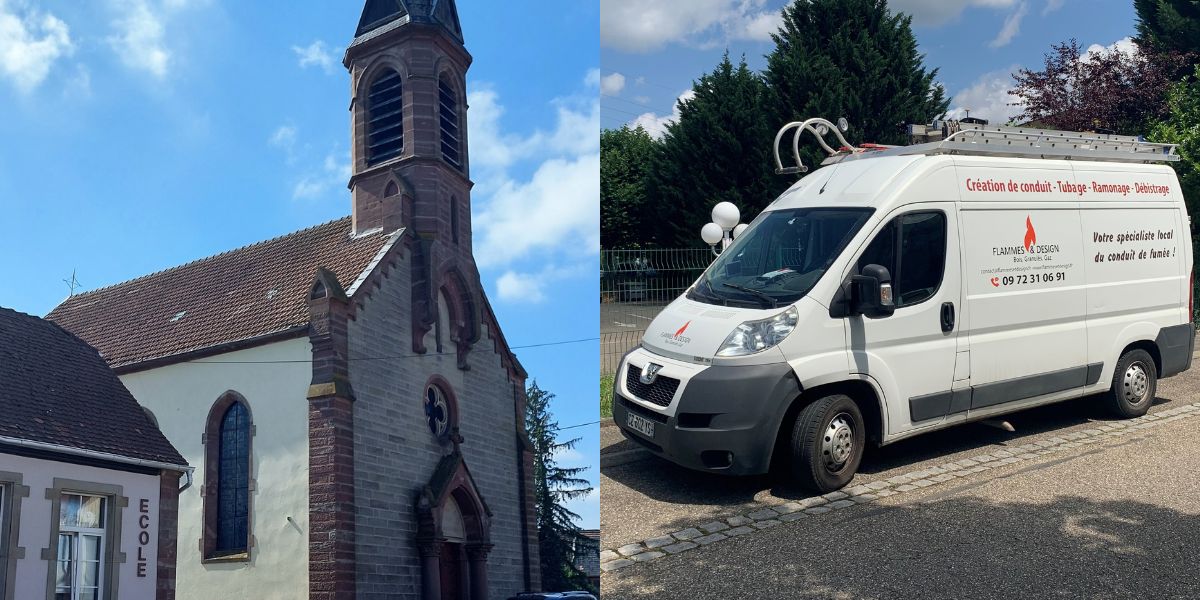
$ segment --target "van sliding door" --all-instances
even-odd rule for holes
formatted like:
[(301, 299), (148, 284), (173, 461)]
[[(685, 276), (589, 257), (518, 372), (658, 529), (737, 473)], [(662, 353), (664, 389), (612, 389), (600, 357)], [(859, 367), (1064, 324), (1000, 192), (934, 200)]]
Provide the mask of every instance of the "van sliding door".
[[(1089, 369), (1086, 358), (1086, 301), (1080, 215), (1076, 202), (1021, 202), (1019, 194), (1009, 193), (1005, 203), (971, 201), (979, 198), (965, 197), (961, 210), (964, 238), (966, 307), (969, 317), (971, 415), (984, 415), (1038, 402), (1034, 398), (1082, 389), (1086, 381), (1098, 377), (1098, 366)], [(1010, 178), (1019, 186), (1027, 180), (1034, 181), (1037, 173), (1018, 172)]]

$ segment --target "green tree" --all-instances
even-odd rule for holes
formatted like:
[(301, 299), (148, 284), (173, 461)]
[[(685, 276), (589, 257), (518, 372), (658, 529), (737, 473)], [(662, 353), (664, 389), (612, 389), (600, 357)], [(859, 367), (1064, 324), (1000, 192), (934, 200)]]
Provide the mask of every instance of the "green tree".
[(1178, 174), (1183, 194), (1190, 214), (1195, 215), (1200, 211), (1200, 66), (1197, 66), (1189, 79), (1174, 85), (1169, 92), (1167, 101), (1169, 116), (1152, 129), (1150, 139), (1159, 142), (1178, 144), (1177, 153), (1181, 156), (1181, 160), (1172, 164)]
[[(795, 0), (783, 10), (783, 26), (772, 37), (777, 47), (769, 54), (765, 77), (769, 90), (772, 133), (786, 122), (821, 116), (832, 121), (845, 116), (851, 126), (846, 139), (851, 143), (906, 144), (906, 123), (928, 123), (945, 112), (950, 102), (936, 81), (937, 69), (926, 69), (911, 28), (911, 17), (889, 11), (886, 0)], [(826, 156), (814, 143), (801, 144), (802, 159), (811, 170)], [(790, 135), (783, 140), (790, 156)]]
[(1195, 0), (1134, 0), (1134, 5), (1137, 16), (1137, 36), (1135, 40), (1142, 50), (1156, 53), (1174, 53), (1200, 55), (1200, 3)]
[(699, 229), (709, 221), (711, 208), (720, 201), (731, 201), (750, 217), (757, 214), (791, 182), (774, 175), (770, 147), (774, 131), (768, 124), (763, 105), (765, 87), (762, 78), (748, 68), (744, 58), (735, 66), (726, 53), (720, 64), (693, 84), (693, 97), (679, 102), (679, 119), (668, 126), (656, 153), (647, 187), (648, 196), (655, 204), (654, 219), (661, 244), (678, 247), (703, 247)]
[(646, 219), (650, 204), (647, 197), (646, 186), (647, 173), (655, 150), (656, 142), (640, 125), (635, 128), (624, 126), (618, 129), (606, 129), (601, 132), (600, 144), (601, 162), (600, 171), (601, 247), (606, 249), (629, 248), (643, 248), (653, 245), (657, 237), (654, 219)]
[(553, 591), (580, 590), (589, 588), (587, 577), (574, 566), (574, 549), (576, 540), (581, 537), (576, 522), (579, 516), (564, 506), (566, 501), (589, 494), (593, 488), (579, 476), (586, 468), (567, 468), (556, 466), (555, 453), (572, 448), (578, 443), (579, 437), (561, 443), (557, 440), (558, 424), (550, 412), (550, 403), (555, 395), (539, 388), (535, 381), (529, 384), (526, 393), (525, 425), (532, 447), (534, 461), (535, 509), (538, 530), (542, 588)]

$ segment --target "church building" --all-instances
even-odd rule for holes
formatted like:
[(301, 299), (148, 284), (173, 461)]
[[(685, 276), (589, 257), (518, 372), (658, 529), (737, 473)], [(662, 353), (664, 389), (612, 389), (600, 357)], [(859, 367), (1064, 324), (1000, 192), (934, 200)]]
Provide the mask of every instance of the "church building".
[(465, 77), (470, 64), (454, 0), (368, 0), (343, 61), (349, 72), (352, 139), (351, 214), (347, 217), (115, 285), (70, 297), (46, 316), (95, 347), (195, 471), (195, 484), (179, 494), (176, 593), (179, 599), (500, 599), (540, 587), (532, 460), (523, 420), (525, 373), (508, 346), (485, 293), (473, 258)]

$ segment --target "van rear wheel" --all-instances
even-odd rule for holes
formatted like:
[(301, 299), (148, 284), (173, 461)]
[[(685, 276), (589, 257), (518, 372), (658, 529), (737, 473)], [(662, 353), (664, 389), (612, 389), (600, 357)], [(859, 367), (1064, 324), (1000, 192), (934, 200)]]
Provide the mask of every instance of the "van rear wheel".
[(1121, 357), (1117, 364), (1108, 396), (1110, 408), (1118, 417), (1129, 418), (1141, 416), (1147, 412), (1155, 397), (1157, 373), (1154, 360), (1145, 350), (1135, 349), (1127, 352)]
[(790, 444), (792, 474), (803, 487), (823, 493), (830, 492), (844, 487), (853, 477), (860, 463), (866, 440), (866, 432), (861, 412), (852, 398), (842, 394), (835, 394), (823, 397), (804, 407), (797, 416), (792, 429)]

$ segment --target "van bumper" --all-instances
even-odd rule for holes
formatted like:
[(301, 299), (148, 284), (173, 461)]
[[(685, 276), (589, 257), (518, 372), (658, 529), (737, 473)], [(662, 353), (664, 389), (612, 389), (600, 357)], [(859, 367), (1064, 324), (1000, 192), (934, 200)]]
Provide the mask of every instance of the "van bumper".
[[(701, 471), (735, 475), (761, 474), (769, 470), (777, 432), (790, 404), (800, 393), (799, 382), (788, 363), (748, 366), (709, 366), (692, 371), (665, 368), (661, 373), (687, 376), (670, 405), (662, 407), (636, 397), (625, 383), (630, 370), (637, 374), (649, 362), (660, 364), (675, 362), (639, 349), (626, 356), (620, 366), (614, 392), (613, 419), (626, 437), (642, 445), (655, 454), (682, 466)], [(654, 435), (649, 436), (628, 426), (630, 412), (654, 422)]]
[(1194, 350), (1196, 330), (1194, 325), (1190, 322), (1184, 324), (1162, 328), (1155, 340), (1157, 346), (1159, 350), (1161, 362), (1161, 372), (1158, 378), (1166, 378), (1190, 369)]

